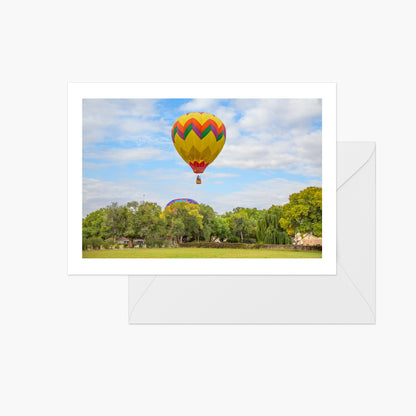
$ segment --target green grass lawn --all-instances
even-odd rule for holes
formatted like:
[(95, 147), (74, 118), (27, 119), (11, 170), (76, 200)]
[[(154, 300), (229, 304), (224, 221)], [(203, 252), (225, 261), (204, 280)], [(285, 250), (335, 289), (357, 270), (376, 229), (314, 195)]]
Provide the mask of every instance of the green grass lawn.
[(316, 251), (305, 251), (285, 249), (243, 249), (191, 248), (148, 248), (144, 249), (118, 249), (90, 251), (83, 251), (83, 258), (322, 258), (322, 252)]

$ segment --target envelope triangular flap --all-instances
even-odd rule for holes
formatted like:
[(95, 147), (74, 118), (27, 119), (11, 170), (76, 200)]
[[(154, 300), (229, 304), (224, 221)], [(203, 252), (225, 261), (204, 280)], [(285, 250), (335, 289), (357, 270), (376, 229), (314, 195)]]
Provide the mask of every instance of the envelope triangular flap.
[(337, 163), (337, 189), (350, 179), (356, 172), (362, 168), (365, 163), (369, 160), (374, 153), (375, 149), (375, 142), (359, 142), (358, 148), (355, 142), (338, 142), (337, 145), (338, 154), (342, 155), (343, 163)]
[(375, 143), (367, 142), (347, 142), (338, 144), (338, 172), (344, 174), (343, 179), (339, 178), (337, 197), (338, 214), (337, 221), (337, 264), (338, 272), (342, 272), (355, 287), (357, 291), (369, 308), (375, 317), (375, 257), (376, 253), (375, 236)]

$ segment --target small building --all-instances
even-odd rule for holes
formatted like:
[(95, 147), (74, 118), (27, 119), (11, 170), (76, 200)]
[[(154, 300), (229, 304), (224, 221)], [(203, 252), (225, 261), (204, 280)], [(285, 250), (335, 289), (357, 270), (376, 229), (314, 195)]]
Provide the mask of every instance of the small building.
[(129, 239), (124, 237), (120, 237), (119, 239), (118, 237), (117, 243), (120, 244), (129, 244), (130, 240)]
[(133, 247), (141, 247), (145, 246), (145, 240), (143, 239), (133, 239), (132, 243), (131, 240), (127, 238), (123, 237), (119, 237), (117, 240), (117, 244), (122, 245), (126, 245), (130, 246), (132, 244)]
[(293, 239), (293, 244), (295, 245), (310, 246), (315, 246), (319, 245), (322, 246), (322, 237), (317, 237), (310, 233), (302, 235), (298, 232)]

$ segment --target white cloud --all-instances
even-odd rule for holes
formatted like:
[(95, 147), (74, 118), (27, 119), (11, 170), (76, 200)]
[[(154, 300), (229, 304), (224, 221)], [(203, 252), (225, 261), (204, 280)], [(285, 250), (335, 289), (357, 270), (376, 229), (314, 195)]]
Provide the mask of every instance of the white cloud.
[(255, 99), (251, 100), (235, 100), (236, 109), (243, 111), (243, 117), (239, 120), (243, 128), (255, 131), (265, 129), (269, 130), (270, 126), (295, 126), (310, 125), (311, 121), (321, 118), (322, 108), (322, 103), (320, 99)]
[(91, 178), (84, 178), (83, 183), (83, 216), (98, 209), (102, 208), (114, 202), (122, 204), (132, 201), (139, 201), (144, 200), (158, 203), (162, 208), (171, 200), (177, 198), (191, 198), (197, 201), (206, 203), (207, 199), (207, 193), (203, 189), (196, 187), (193, 173), (184, 176), (191, 176), (192, 178), (179, 177), (173, 188), (171, 181), (165, 182), (161, 181), (155, 184), (151, 172), (146, 176), (141, 176), (136, 179), (132, 179), (112, 181), (107, 181)]
[[(146, 170), (138, 170), (134, 172), (134, 175), (141, 178), (146, 178), (150, 179), (154, 181), (167, 181), (174, 182), (178, 184), (182, 183), (191, 184), (195, 184), (196, 176), (190, 168), (185, 171), (183, 170), (167, 168), (156, 168), (158, 169)], [(220, 172), (214, 172), (210, 171), (208, 175), (210, 179), (234, 178), (240, 176), (234, 173)], [(217, 181), (216, 184), (224, 183), (223, 182)]]
[(83, 214), (84, 216), (91, 212), (104, 207), (114, 202), (117, 202), (123, 204), (133, 200), (139, 200), (143, 199), (143, 194), (145, 194), (140, 185), (144, 183), (136, 182), (135, 184), (131, 183), (122, 183), (109, 181), (105, 181), (89, 178), (83, 178)]
[(173, 190), (171, 183), (164, 184), (163, 182), (159, 182), (157, 188), (151, 177), (144, 177), (133, 179), (127, 179), (110, 181), (91, 178), (83, 178), (83, 216), (84, 216), (96, 210), (107, 206), (113, 202), (123, 204), (133, 201), (140, 201), (144, 200), (158, 203), (162, 208), (172, 199), (183, 197), (190, 197), (197, 200), (203, 200), (203, 192), (193, 191), (190, 196), (190, 183), (194, 189), (194, 181), (181, 181)]
[(83, 156), (87, 159), (98, 159), (102, 161), (110, 161), (114, 163), (126, 163), (134, 161), (149, 160), (164, 160), (172, 156), (172, 155), (161, 149), (153, 147), (137, 147), (135, 148), (116, 148), (116, 149), (100, 151), (96, 150), (93, 152), (86, 152)]
[(232, 137), (228, 139), (226, 144), (214, 163), (217, 168), (228, 167), (242, 169), (254, 169), (258, 170), (271, 169), (275, 169), (293, 173), (317, 176), (321, 176), (321, 135), (320, 131), (293, 138), (292, 140), (279, 140), (271, 141), (249, 137), (236, 138)]
[(158, 112), (156, 108), (157, 100), (147, 99), (134, 100), (132, 99), (84, 99), (83, 104), (83, 140), (84, 144), (96, 143), (105, 141), (105, 137), (111, 132), (112, 137), (115, 133), (119, 141), (139, 141), (144, 137), (151, 135), (155, 133), (160, 133), (160, 140), (170, 141), (170, 124)]
[[(203, 186), (199, 187), (195, 185), (193, 172), (188, 175), (180, 173), (175, 181), (174, 188), (171, 181), (160, 180), (156, 186), (152, 177), (157, 175), (150, 171), (136, 179), (112, 181), (106, 181), (90, 178), (84, 178), (83, 185), (83, 216), (93, 211), (106, 206), (113, 202), (124, 204), (133, 200), (138, 201), (145, 200), (155, 202), (164, 207), (171, 199), (186, 197), (209, 205), (217, 212), (221, 214), (238, 206), (262, 209), (268, 208), (272, 205), (281, 205), (287, 202), (290, 194), (297, 192), (309, 186), (321, 186), (321, 181), (293, 181), (277, 178), (260, 181), (247, 185), (242, 189), (226, 194), (215, 192), (207, 192)], [(222, 181), (215, 180), (210, 183), (220, 185)], [(169, 178), (172, 179), (172, 172), (168, 172)]]
[(234, 173), (218, 172), (211, 172), (213, 171), (209, 172), (209, 176), (212, 178), (227, 178), (238, 177), (239, 175)]
[(149, 170), (138, 170), (134, 172), (134, 175), (138, 177), (150, 179), (154, 181), (166, 181), (164, 180), (173, 181), (187, 181), (192, 183), (192, 179), (195, 179), (195, 175), (190, 168), (185, 172), (182, 170), (177, 169), (161, 168)]
[[(107, 205), (113, 201), (121, 203), (139, 199), (145, 194), (147, 199), (164, 206), (168, 200), (180, 197), (188, 197), (209, 204), (220, 213), (238, 206), (255, 206), (262, 208), (286, 202), (289, 194), (300, 190), (310, 185), (320, 186), (320, 181), (303, 183), (277, 179), (262, 181), (226, 195), (206, 192), (203, 186), (195, 187), (195, 176), (191, 170), (186, 172), (175, 167), (184, 165), (171, 143), (169, 114), (161, 114), (156, 100), (85, 100), (84, 108), (84, 168), (103, 169), (115, 164), (125, 164), (136, 161), (173, 159), (167, 164), (169, 169), (129, 172), (130, 178), (120, 183), (86, 178), (84, 184), (84, 213)], [(225, 106), (221, 100), (195, 99), (179, 108), (183, 112), (206, 111), (216, 115), (225, 123), (227, 130), (226, 144), (208, 172), (216, 186), (225, 178), (239, 177), (238, 172), (221, 172), (222, 168), (262, 170), (279, 170), (288, 173), (319, 178), (321, 174), (321, 149), (322, 139), (319, 124), (322, 109), (320, 100), (232, 100)], [(101, 143), (108, 137), (129, 148), (119, 146), (103, 147)]]
[[(277, 169), (293, 173), (316, 176), (321, 176), (321, 131), (315, 128), (321, 117), (322, 107), (320, 99), (242, 99), (230, 100), (226, 106), (223, 101), (214, 99), (194, 99), (181, 106), (180, 110), (184, 112), (197, 111), (208, 111), (218, 116), (227, 126), (227, 140), (223, 150), (214, 163), (214, 167), (227, 167), (243, 169)], [(171, 145), (170, 131), (171, 125), (158, 113), (156, 100), (92, 100), (84, 100), (84, 139), (86, 145), (91, 142), (103, 141), (108, 129), (117, 131), (118, 137), (114, 140), (134, 142), (138, 147), (134, 149), (120, 149), (113, 151), (100, 151), (93, 146), (85, 147), (85, 157), (102, 158), (120, 163), (151, 158), (160, 160), (176, 156), (175, 151), (169, 152), (156, 149), (161, 143), (165, 146)], [(152, 147), (148, 144), (153, 140)]]
[(218, 196), (215, 200), (215, 208), (218, 212), (223, 213), (231, 210), (236, 207), (243, 207), (263, 209), (269, 208), (272, 205), (282, 205), (288, 202), (289, 195), (297, 192), (309, 186), (321, 186), (321, 181), (311, 181), (301, 182), (275, 178), (264, 181), (260, 181), (254, 184), (247, 185), (246, 189), (235, 191), (226, 195)]
[(105, 163), (96, 162), (88, 161), (89, 162), (83, 161), (83, 162), (83, 169), (99, 170), (108, 169), (111, 165), (112, 164), (107, 162)]
[(220, 100), (214, 100), (194, 99), (182, 106), (181, 111), (207, 111), (216, 115), (225, 123), (227, 130), (227, 139), (224, 148), (214, 163), (214, 167), (227, 167), (243, 169), (277, 169), (293, 173), (316, 176), (321, 176), (322, 141), (321, 130), (316, 130), (316, 123), (321, 122), (322, 104), (320, 99), (232, 99), (229, 106), (222, 106)]
[(212, 113), (220, 105), (220, 101), (216, 99), (192, 99), (186, 103), (182, 105), (181, 105), (179, 109), (185, 113), (190, 112), (198, 112), (202, 111)]
[(235, 135), (240, 134), (236, 125), (236, 120), (238, 116), (238, 112), (233, 104), (229, 105), (222, 105), (220, 100), (212, 99), (194, 99), (180, 107), (180, 110), (184, 112), (197, 112), (202, 111), (207, 112), (216, 116), (225, 124), (227, 130), (227, 134), (233, 134)]

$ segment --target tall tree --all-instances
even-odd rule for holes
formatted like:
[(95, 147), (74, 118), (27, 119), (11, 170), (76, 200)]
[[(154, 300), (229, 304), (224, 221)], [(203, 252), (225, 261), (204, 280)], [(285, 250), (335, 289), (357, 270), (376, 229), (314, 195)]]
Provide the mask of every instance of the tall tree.
[(283, 216), (283, 210), (281, 206), (273, 206), (266, 210), (262, 213), (257, 223), (256, 233), (257, 241), (261, 243), (272, 244), (290, 244), (291, 240), (285, 230), (281, 226), (279, 221)]
[(234, 208), (232, 212), (228, 212), (224, 215), (229, 225), (231, 232), (242, 242), (244, 242), (244, 238), (247, 238), (255, 233), (256, 223), (256, 219), (254, 214), (252, 210), (247, 208), (237, 207), (239, 208)]
[(229, 238), (231, 233), (229, 225), (225, 218), (220, 217), (216, 217), (212, 222), (212, 231), (213, 235), (221, 240), (223, 240)]
[(142, 238), (144, 239), (148, 238), (157, 239), (159, 235), (162, 221), (160, 217), (161, 209), (158, 204), (150, 202), (143, 202), (139, 203), (135, 201), (127, 203), (126, 207), (128, 212), (127, 217), (127, 226), (123, 235), (130, 240), (129, 246), (133, 248), (134, 239)]
[(121, 206), (114, 202), (105, 208), (105, 212), (103, 220), (102, 229), (102, 234), (106, 237), (111, 237), (115, 239), (122, 237), (127, 227), (128, 221), (128, 210), (126, 206)]
[(205, 241), (210, 241), (212, 233), (213, 233), (213, 222), (216, 216), (216, 214), (214, 210), (208, 205), (204, 204), (200, 204), (199, 207), (199, 212), (201, 216), (202, 214), (202, 234)]
[(182, 238), (185, 233), (185, 226), (183, 221), (182, 218), (174, 218), (172, 221), (171, 236), (175, 239), (176, 243), (182, 242)]
[(165, 208), (163, 215), (167, 221), (168, 227), (170, 227), (170, 233), (172, 237), (174, 236), (173, 231), (174, 219), (180, 219), (184, 226), (184, 235), (193, 236), (193, 238), (199, 241), (200, 230), (201, 231), (203, 227), (203, 215), (200, 214), (200, 209), (199, 205), (182, 202), (177, 202)]
[(279, 221), (280, 226), (290, 235), (292, 236), (298, 233), (303, 234), (311, 233), (318, 237), (322, 237), (322, 188), (318, 187), (309, 187), (299, 192), (290, 195), (289, 202), (283, 206), (283, 216)]
[(105, 212), (105, 207), (95, 211), (87, 215), (82, 221), (83, 238), (88, 239), (92, 237), (99, 237), (101, 234), (101, 230), (104, 218)]

